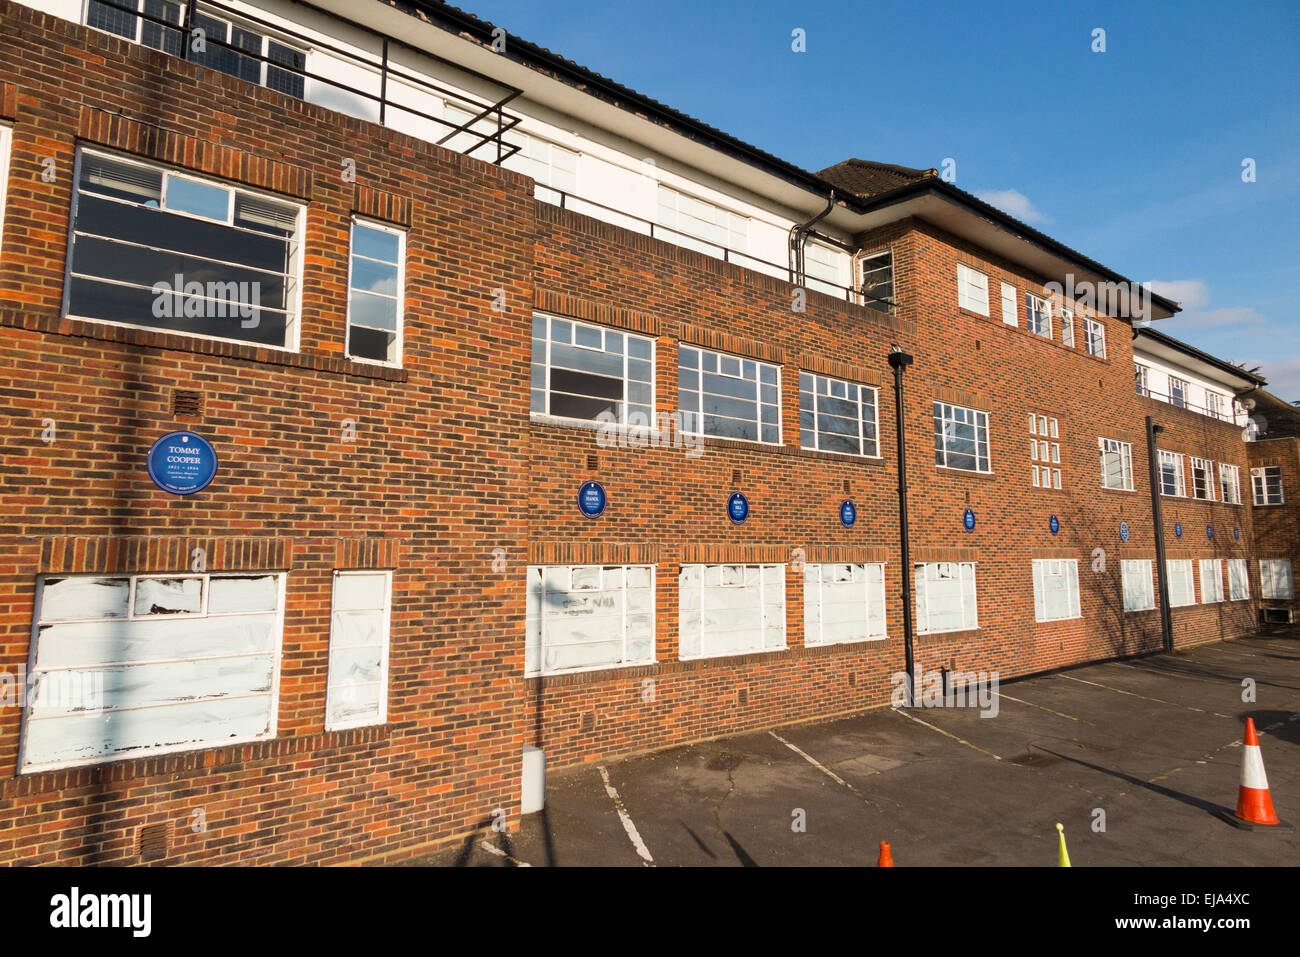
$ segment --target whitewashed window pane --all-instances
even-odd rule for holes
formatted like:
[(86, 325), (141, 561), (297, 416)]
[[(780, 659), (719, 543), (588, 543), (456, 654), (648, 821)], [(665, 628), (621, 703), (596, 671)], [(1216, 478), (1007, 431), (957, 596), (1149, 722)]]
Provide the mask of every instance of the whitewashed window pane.
[(209, 582), (208, 614), (219, 614), (241, 612), (275, 611), (278, 605), (279, 594), (278, 577), (274, 575), (234, 576), (211, 578)]
[(79, 576), (62, 579), (47, 579), (42, 591), (41, 618), (46, 621), (64, 621), (126, 617), (130, 585), (130, 578), (110, 578), (87, 576)]
[(201, 610), (202, 592), (202, 578), (189, 578), (137, 579), (135, 598), (135, 616), (197, 613)]

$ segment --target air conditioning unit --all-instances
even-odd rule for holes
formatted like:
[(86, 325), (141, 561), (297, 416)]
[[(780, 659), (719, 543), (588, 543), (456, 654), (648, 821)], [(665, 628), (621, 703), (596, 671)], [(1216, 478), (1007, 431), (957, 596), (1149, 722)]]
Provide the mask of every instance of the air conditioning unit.
[(1294, 614), (1293, 609), (1286, 607), (1267, 607), (1260, 609), (1260, 616), (1261, 624), (1268, 625), (1288, 625), (1294, 623)]

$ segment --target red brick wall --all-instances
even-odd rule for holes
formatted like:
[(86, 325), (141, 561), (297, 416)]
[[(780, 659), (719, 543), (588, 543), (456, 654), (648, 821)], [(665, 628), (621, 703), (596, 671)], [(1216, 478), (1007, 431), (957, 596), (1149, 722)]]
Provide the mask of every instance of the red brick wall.
[[(1285, 505), (1253, 506), (1253, 493), (1248, 472), (1243, 468), (1244, 500), (1251, 504), (1254, 522), (1253, 559), (1290, 559), (1294, 575), (1300, 567), (1300, 513), (1295, 504), (1300, 498), (1300, 438), (1289, 437), (1256, 441), (1248, 444), (1250, 468), (1277, 466), (1281, 468)], [(1260, 598), (1257, 561), (1252, 561), (1252, 594)], [(1268, 599), (1265, 605), (1296, 608), (1295, 600)]]

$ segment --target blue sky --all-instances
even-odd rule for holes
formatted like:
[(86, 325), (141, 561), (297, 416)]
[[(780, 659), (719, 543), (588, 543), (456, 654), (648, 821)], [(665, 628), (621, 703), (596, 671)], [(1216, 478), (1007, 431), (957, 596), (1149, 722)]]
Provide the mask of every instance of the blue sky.
[[(1283, 399), (1300, 400), (1300, 70), (1300, 5), (1294, 0), (1227, 5), (1196, 0), (1176, 3), (1006, 3), (826, 2), (634, 0), (459, 0), (461, 8), (814, 172), (850, 156), (919, 167), (940, 167), (946, 157), (956, 162), (956, 185), (986, 198), (1058, 239), (1138, 281), (1149, 281), (1184, 304), (1184, 312), (1156, 327), (1224, 358), (1259, 366)], [(790, 50), (795, 28), (806, 31), (806, 53)], [(1242, 182), (1242, 162), (1255, 162), (1255, 182)], [(1096, 28), (1105, 30), (1105, 52), (1092, 52)]]

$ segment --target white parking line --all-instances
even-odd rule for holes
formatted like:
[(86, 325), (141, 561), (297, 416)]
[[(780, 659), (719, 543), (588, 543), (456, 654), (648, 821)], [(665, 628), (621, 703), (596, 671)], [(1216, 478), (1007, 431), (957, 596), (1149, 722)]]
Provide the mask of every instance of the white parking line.
[(484, 840), (479, 843), (483, 849), (492, 854), (504, 858), (516, 867), (532, 867), (529, 863), (518, 860), (509, 854), (491, 844), (487, 840)]
[(1000, 756), (977, 746), (962, 738), (925, 721), (901, 709), (893, 709), (898, 713), (918, 723), (958, 742), (976, 751), (991, 757), (999, 761), (1004, 760)]
[(1001, 698), (1029, 706), (1071, 720), (1095, 727), (1095, 723), (1081, 718), (1060, 712), (1042, 705), (1016, 698), (999, 691), (994, 693)]
[(804, 751), (779, 735), (774, 731), (769, 730), (769, 735), (803, 758), (814, 767), (833, 780), (847, 789), (865, 803), (877, 808), (881, 809), (880, 805), (866, 797), (860, 790), (840, 777), (828, 768), (820, 763)]
[(644, 866), (654, 866), (653, 859), (626, 810), (616, 790), (612, 785), (607, 771), (604, 766), (598, 766), (598, 770), (604, 783), (605, 790), (613, 802), (623, 826), (636, 852), (642, 859)]
[(1205, 713), (1224, 718), (1230, 718), (1229, 715), (1209, 711), (1180, 703), (1155, 698), (1103, 684), (1089, 681), (1065, 674), (1058, 674), (1056, 677), (1077, 682), (1149, 701), (1178, 707), (1200, 713)]

